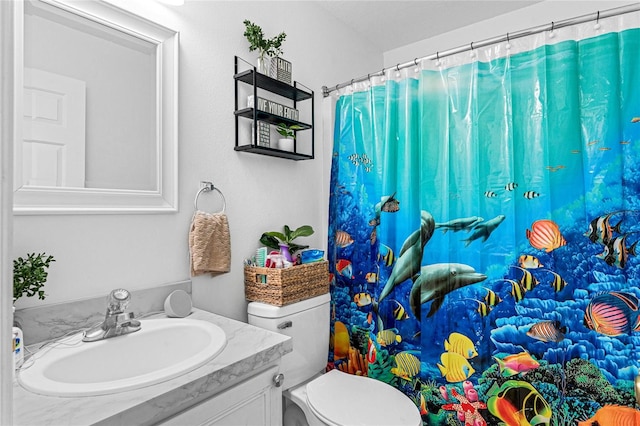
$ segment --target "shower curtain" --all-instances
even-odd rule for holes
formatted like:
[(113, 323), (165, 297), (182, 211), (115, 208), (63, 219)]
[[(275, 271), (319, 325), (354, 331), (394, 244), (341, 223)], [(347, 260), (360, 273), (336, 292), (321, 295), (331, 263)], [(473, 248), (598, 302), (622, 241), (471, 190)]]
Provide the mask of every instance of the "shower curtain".
[[(638, 375), (640, 343), (640, 93), (640, 28), (636, 14), (572, 26), (435, 60), (415, 61), (416, 67), (386, 70), (385, 75), (342, 89), (336, 102), (330, 190), (328, 255), (331, 269), (331, 337), (328, 367), (374, 378), (396, 387), (414, 401), (427, 425), (595, 425), (637, 425), (640, 419), (634, 396), (634, 378)], [(386, 407), (357, 407), (382, 410)]]

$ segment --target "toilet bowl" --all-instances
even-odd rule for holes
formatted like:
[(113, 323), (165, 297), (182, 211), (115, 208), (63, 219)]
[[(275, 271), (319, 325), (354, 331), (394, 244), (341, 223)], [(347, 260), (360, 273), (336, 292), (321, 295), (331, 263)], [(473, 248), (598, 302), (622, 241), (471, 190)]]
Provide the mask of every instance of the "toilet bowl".
[(293, 351), (282, 358), (281, 369), (284, 375), (283, 408), (283, 425), (288, 426), (322, 425), (341, 426), (359, 425), (420, 426), (422, 422), (418, 409), (408, 397), (392, 386), (371, 378), (353, 375), (336, 370), (323, 373), (327, 362), (327, 344), (329, 337), (329, 294), (316, 297), (280, 307), (256, 302), (249, 303), (248, 310), (249, 324), (291, 336), (293, 340)]

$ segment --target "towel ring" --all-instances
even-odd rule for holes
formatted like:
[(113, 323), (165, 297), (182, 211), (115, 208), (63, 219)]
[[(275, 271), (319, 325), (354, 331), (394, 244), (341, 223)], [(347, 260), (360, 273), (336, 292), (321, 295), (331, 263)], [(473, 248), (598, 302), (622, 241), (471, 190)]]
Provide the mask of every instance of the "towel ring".
[(226, 200), (223, 194), (219, 189), (214, 186), (212, 182), (201, 181), (201, 185), (204, 185), (200, 189), (196, 194), (194, 204), (196, 212), (198, 209), (198, 199), (201, 193), (206, 192), (215, 191), (219, 193), (222, 198), (223, 204), (222, 209), (219, 213), (224, 213), (226, 208)]

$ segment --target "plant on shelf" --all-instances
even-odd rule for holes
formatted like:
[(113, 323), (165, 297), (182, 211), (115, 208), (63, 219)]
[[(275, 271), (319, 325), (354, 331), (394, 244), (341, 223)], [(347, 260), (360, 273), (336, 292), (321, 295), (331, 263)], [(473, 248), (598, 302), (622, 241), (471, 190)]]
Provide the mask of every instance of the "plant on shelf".
[[(286, 257), (288, 252), (289, 256), (294, 255), (297, 251), (310, 247), (307, 245), (301, 245), (293, 243), (294, 240), (299, 237), (304, 237), (312, 235), (314, 231), (312, 227), (308, 225), (304, 225), (292, 231), (288, 225), (284, 225), (284, 233), (276, 231), (266, 232), (261, 235), (260, 242), (265, 246), (274, 249), (279, 249)], [(291, 256), (287, 260), (292, 261)]]
[(45, 293), (42, 288), (47, 280), (48, 274), (47, 270), (51, 262), (55, 261), (54, 257), (43, 253), (38, 254), (30, 253), (27, 258), (19, 257), (13, 261), (13, 302), (17, 301), (20, 297), (24, 296), (31, 297), (37, 295), (40, 300), (45, 299)]
[(295, 131), (304, 129), (304, 127), (296, 124), (288, 125), (284, 123), (279, 123), (276, 127), (277, 132), (283, 137), (278, 140), (278, 149), (288, 151), (293, 151), (294, 147), (294, 141), (296, 137)]
[(295, 131), (304, 129), (305, 128), (301, 126), (296, 124), (288, 125), (284, 123), (279, 123), (276, 128), (277, 132), (284, 138), (289, 139), (294, 139), (296, 138)]
[(271, 38), (265, 38), (262, 28), (248, 20), (244, 20), (245, 30), (244, 35), (250, 44), (249, 49), (250, 53), (256, 50), (258, 51), (258, 71), (262, 73), (266, 73), (265, 57), (277, 56), (283, 53), (282, 45), (287, 35), (283, 32)]

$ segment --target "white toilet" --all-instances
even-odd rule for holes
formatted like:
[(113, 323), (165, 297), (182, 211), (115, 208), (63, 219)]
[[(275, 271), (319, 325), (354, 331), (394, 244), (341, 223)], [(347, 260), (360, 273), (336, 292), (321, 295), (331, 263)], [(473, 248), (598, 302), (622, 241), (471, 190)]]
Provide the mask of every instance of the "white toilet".
[(284, 426), (325, 425), (339, 426), (366, 425), (421, 426), (422, 422), (419, 411), (413, 402), (400, 391), (389, 385), (371, 378), (352, 375), (335, 370), (323, 374), (327, 361), (330, 323), (329, 318), (330, 295), (327, 294), (280, 307), (251, 301), (248, 306), (248, 319), (250, 324), (276, 332), (291, 336), (293, 340), (293, 351), (282, 358), (281, 370), (284, 375)]

